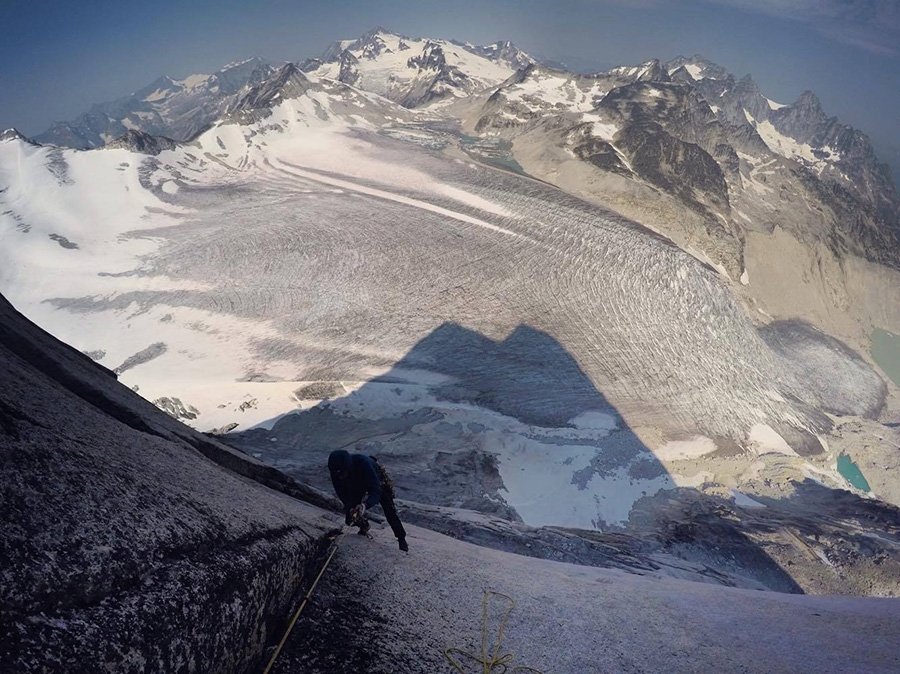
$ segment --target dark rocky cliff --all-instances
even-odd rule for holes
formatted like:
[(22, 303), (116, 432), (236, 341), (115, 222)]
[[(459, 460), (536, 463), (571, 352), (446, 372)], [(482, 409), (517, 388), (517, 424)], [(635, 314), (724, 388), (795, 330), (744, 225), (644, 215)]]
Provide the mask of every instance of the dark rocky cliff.
[(291, 601), (326, 541), (330, 525), (320, 510), (264, 486), (259, 481), (328, 506), (328, 499), (175, 421), (117, 382), (114, 375), (33, 325), (0, 296), (0, 476), (3, 522), (0, 532), (0, 660), (5, 671), (52, 672), (245, 672), (261, 670), (265, 647), (275, 639)]

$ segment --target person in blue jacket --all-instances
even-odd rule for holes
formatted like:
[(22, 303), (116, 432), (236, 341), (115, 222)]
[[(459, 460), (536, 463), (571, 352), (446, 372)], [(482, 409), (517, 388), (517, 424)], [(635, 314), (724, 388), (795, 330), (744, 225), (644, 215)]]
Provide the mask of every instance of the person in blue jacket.
[(360, 534), (367, 534), (371, 524), (365, 517), (365, 511), (374, 506), (380, 504), (402, 551), (408, 552), (406, 533), (395, 508), (393, 484), (383, 467), (378, 463), (376, 458), (361, 454), (351, 454), (344, 450), (335, 450), (329, 455), (328, 466), (335, 491), (344, 506), (346, 524), (360, 527)]

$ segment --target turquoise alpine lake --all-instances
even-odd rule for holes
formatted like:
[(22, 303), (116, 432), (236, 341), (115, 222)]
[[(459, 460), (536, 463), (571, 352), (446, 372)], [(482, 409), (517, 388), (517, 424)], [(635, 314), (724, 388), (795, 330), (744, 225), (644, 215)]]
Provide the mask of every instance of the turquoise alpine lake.
[(884, 372), (896, 385), (900, 387), (900, 336), (876, 327), (871, 334), (871, 354), (873, 359)]
[(870, 491), (870, 486), (856, 463), (852, 461), (849, 456), (842, 454), (838, 457), (837, 464), (838, 472), (855, 487), (863, 491)]

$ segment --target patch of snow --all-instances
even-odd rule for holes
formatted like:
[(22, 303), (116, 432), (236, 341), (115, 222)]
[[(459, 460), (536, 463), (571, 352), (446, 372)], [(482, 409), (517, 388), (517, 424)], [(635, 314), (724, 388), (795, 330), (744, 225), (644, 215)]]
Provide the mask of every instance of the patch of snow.
[(694, 80), (700, 80), (705, 78), (702, 75), (702, 68), (694, 63), (684, 64), (684, 67)]
[(175, 83), (180, 85), (189, 90), (207, 82), (210, 76), (203, 74), (193, 74), (181, 80), (175, 81)]
[(145, 97), (144, 101), (149, 102), (155, 102), (164, 99), (172, 93), (170, 89), (157, 89), (146, 97)]
[[(590, 80), (583, 80), (574, 75), (565, 77), (540, 71), (536, 71), (524, 81), (503, 90), (507, 99), (525, 107), (534, 112), (550, 109), (557, 110), (568, 110), (572, 112), (590, 113), (595, 107), (597, 101), (603, 98), (609, 92), (600, 83)], [(586, 113), (584, 121), (590, 121)]]
[(790, 456), (799, 456), (783, 438), (776, 431), (766, 424), (759, 423), (752, 426), (748, 435), (748, 440), (752, 449), (758, 454), (773, 453), (778, 453)]
[(614, 430), (618, 427), (618, 422), (616, 416), (604, 412), (594, 411), (586, 411), (569, 420), (569, 424), (580, 430), (586, 429), (603, 431), (608, 433)]
[(735, 489), (731, 490), (735, 505), (747, 508), (763, 508), (768, 507), (763, 504), (755, 500), (743, 493)]
[(548, 525), (568, 526), (586, 529), (601, 528), (603, 523), (616, 525), (625, 523), (636, 500), (674, 486), (672, 479), (666, 474), (652, 479), (636, 479), (629, 475), (627, 468), (620, 468), (608, 475), (591, 474), (582, 488), (576, 484), (576, 475), (579, 471), (590, 470), (590, 462), (598, 452), (597, 447), (574, 446), (550, 446), (525, 438), (499, 433), (485, 433), (484, 449), (498, 455), (498, 469), (508, 495), (505, 500), (519, 513), (525, 523), (535, 526)]
[(610, 123), (594, 122), (591, 131), (594, 136), (607, 141), (611, 141), (619, 129), (616, 125)]
[(821, 159), (815, 155), (813, 147), (806, 143), (801, 143), (779, 132), (770, 121), (757, 121), (745, 108), (744, 113), (747, 120), (756, 130), (771, 151), (782, 156), (799, 161), (816, 170), (820, 173), (840, 159), (840, 153), (830, 146), (820, 149), (830, 155), (825, 159)]
[(740, 277), (740, 281), (742, 285), (746, 286), (749, 285), (749, 273), (747, 269), (744, 269)]
[(678, 441), (668, 441), (661, 446), (653, 450), (653, 454), (661, 461), (673, 461), (697, 458), (714, 452), (717, 448), (715, 443), (711, 438), (698, 435), (688, 440)]
[(221, 71), (226, 71), (238, 67), (247, 63), (253, 60), (252, 56), (251, 58), (245, 59), (241, 61), (230, 62), (221, 69)]

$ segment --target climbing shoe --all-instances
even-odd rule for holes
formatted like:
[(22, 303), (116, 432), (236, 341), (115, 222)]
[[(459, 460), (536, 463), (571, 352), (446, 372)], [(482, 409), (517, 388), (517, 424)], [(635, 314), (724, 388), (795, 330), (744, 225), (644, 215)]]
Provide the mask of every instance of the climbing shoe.
[(404, 552), (408, 552), (409, 551), (409, 547), (405, 539), (406, 538), (402, 539), (398, 539), (399, 549)]
[(359, 529), (357, 533), (360, 535), (367, 536), (369, 535), (370, 526), (370, 522), (366, 519), (361, 519), (357, 522), (359, 522)]

